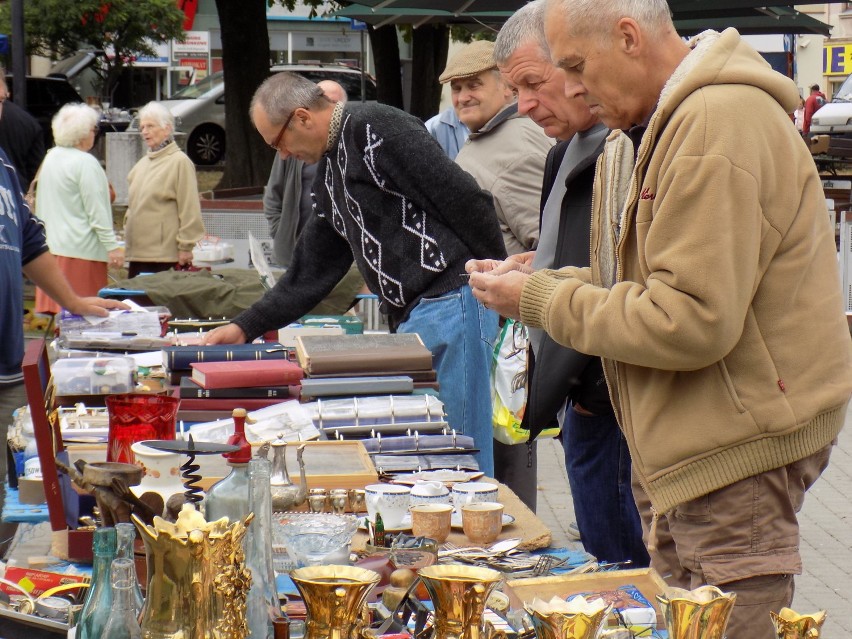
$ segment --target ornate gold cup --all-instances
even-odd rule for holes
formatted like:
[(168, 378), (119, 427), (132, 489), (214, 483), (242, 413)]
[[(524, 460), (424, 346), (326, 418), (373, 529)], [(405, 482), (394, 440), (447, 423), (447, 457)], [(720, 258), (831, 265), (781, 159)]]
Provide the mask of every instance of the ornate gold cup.
[(246, 568), (242, 541), (253, 515), (229, 525), (227, 517), (209, 523), (187, 503), (174, 524), (155, 516), (153, 526), (146, 525), (134, 515), (132, 519), (145, 546), (147, 558), (147, 593), (140, 620), (143, 639), (171, 639), (175, 637), (191, 637), (195, 639), (244, 639), (248, 634), (245, 611), (246, 599), (251, 583), (251, 572)]
[(718, 587), (708, 585), (689, 591), (673, 587), (665, 594), (657, 595), (668, 633), (669, 639), (723, 639), (725, 631), (736, 597), (736, 593), (724, 593)]
[(821, 628), (827, 615), (824, 610), (809, 614), (799, 614), (789, 608), (784, 607), (778, 613), (770, 612), (771, 618), (776, 630), (777, 639), (818, 639), (821, 635)]
[(374, 571), (350, 566), (327, 565), (299, 568), (291, 572), (291, 578), (299, 590), (305, 602), (307, 614), (305, 639), (356, 639), (367, 625), (365, 602), (367, 595), (380, 580), (380, 575)]
[(611, 609), (611, 605), (606, 607), (595, 614), (551, 612), (550, 614), (544, 614), (525, 603), (524, 607), (530, 615), (538, 639), (596, 639)]
[(435, 610), (434, 639), (487, 639), (491, 637), (506, 636), (502, 632), (494, 630), (490, 623), (484, 622), (483, 617), (486, 599), (501, 579), (501, 573), (491, 569), (469, 566), (445, 565), (434, 565), (420, 569), (419, 574), (432, 600)]

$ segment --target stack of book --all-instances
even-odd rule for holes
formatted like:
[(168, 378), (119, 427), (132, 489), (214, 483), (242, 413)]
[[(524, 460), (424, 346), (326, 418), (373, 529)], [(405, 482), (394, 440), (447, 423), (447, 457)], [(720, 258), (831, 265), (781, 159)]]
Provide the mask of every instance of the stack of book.
[(299, 384), (304, 373), (297, 364), (288, 360), (286, 351), (276, 344), (231, 345), (172, 347), (163, 350), (169, 381), (176, 385), (173, 395), (181, 399), (178, 418), (188, 421), (206, 421), (230, 416), (233, 409), (239, 407), (251, 411), (292, 399), (298, 399), (300, 395)]
[(180, 384), (182, 378), (191, 376), (192, 370), (190, 364), (200, 362), (275, 360), (286, 360), (290, 358), (287, 349), (278, 343), (265, 343), (261, 344), (249, 344), (172, 346), (162, 348), (164, 369), (169, 383), (176, 386)]
[(417, 334), (353, 334), (318, 336), (298, 336), (295, 340), (296, 356), (307, 377), (303, 382), (302, 393), (304, 397), (347, 397), (363, 395), (394, 394), (410, 393), (415, 389), (425, 388), (438, 389), (432, 356)]

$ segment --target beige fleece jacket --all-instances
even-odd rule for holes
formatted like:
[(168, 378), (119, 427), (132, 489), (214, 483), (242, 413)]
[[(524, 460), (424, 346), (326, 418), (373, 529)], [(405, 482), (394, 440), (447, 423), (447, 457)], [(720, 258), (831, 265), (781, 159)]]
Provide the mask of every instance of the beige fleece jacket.
[[(521, 298), (521, 319), (530, 326), (543, 327), (559, 342), (585, 353), (603, 356), (616, 412), (630, 447), (634, 468), (658, 513), (729, 484), (807, 456), (834, 440), (841, 427), (852, 388), (852, 345), (843, 312), (833, 229), (829, 224), (820, 180), (809, 151), (787, 115), (799, 99), (794, 83), (774, 71), (733, 30), (701, 36), (665, 88), (640, 145), (624, 209), (612, 203), (613, 187), (605, 191), (607, 158), (599, 160), (593, 213), (592, 270), (568, 269), (538, 272), (528, 280)], [(615, 284), (603, 287), (600, 268), (602, 244), (616, 237)], [(615, 220), (617, 233), (600, 234), (601, 216), (606, 213)]]

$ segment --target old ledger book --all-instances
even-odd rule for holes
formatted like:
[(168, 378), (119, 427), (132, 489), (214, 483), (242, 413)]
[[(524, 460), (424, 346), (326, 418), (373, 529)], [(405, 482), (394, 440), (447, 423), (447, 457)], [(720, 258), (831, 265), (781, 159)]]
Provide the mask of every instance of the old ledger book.
[(398, 333), (394, 334), (379, 334), (316, 336), (296, 337), (296, 353), (300, 364), (308, 375), (319, 375), (346, 372), (356, 374), (378, 372), (432, 370), (432, 354), (425, 346), (418, 335), (413, 333)]
[(299, 384), (303, 376), (303, 371), (296, 363), (282, 359), (272, 360), (216, 362), (203, 362), (191, 363), (192, 371), (192, 378), (200, 387), (207, 389), (283, 386)]

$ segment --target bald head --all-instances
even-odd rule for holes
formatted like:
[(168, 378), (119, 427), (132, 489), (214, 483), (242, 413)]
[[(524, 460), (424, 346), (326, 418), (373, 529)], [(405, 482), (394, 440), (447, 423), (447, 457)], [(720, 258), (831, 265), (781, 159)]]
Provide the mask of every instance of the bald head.
[(328, 99), (334, 102), (347, 102), (348, 96), (344, 88), (337, 82), (330, 80), (323, 80), (316, 83), (323, 91), (323, 92)]

